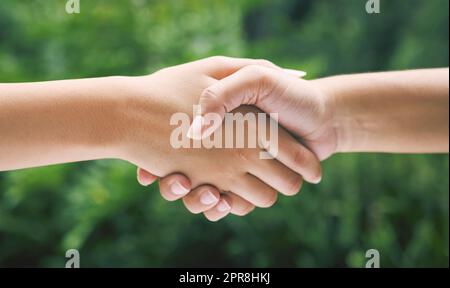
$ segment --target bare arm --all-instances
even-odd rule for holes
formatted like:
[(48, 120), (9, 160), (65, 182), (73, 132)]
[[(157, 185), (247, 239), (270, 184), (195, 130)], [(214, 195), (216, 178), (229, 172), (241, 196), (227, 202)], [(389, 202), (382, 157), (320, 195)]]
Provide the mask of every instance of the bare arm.
[[(200, 102), (203, 114), (216, 113), (223, 115), (225, 109), (229, 111), (243, 104), (255, 105), (267, 113), (278, 113), (279, 123), (298, 136), (321, 160), (339, 152), (377, 152), (400, 153), (428, 153), (449, 152), (449, 69), (430, 69), (395, 72), (372, 73), (338, 76), (309, 81), (298, 79), (269, 68), (254, 66), (248, 66), (204, 90)], [(206, 137), (212, 130), (204, 128), (201, 136)]]
[[(146, 174), (145, 185), (149, 184), (156, 176), (163, 177), (175, 172), (185, 174), (190, 180), (184, 177), (165, 177), (162, 182), (165, 199), (174, 200), (183, 197), (186, 206), (195, 213), (204, 212), (208, 219), (215, 221), (229, 213), (245, 215), (255, 207), (269, 207), (275, 203), (278, 191), (287, 195), (293, 195), (297, 193), (304, 179), (315, 183), (321, 176), (320, 163), (313, 153), (298, 143), (290, 134), (283, 130), (279, 134), (279, 147), (276, 159), (262, 160), (258, 158), (264, 148), (258, 147), (228, 149), (200, 147), (202, 149), (176, 148), (171, 141), (174, 131), (182, 131), (181, 127), (174, 127), (171, 120), (174, 115), (184, 116), (180, 124), (189, 126), (193, 105), (197, 102), (202, 90), (247, 65), (260, 64), (259, 60), (213, 57), (201, 60), (160, 70), (150, 75), (137, 77), (112, 77), (32, 83), (0, 84), (0, 171), (60, 163), (109, 158), (123, 159), (151, 172)], [(239, 110), (246, 113), (258, 113), (257, 109), (246, 107)], [(248, 135), (259, 135), (256, 127), (247, 129)], [(187, 196), (189, 189), (207, 183), (211, 184), (196, 188)], [(233, 191), (221, 196), (220, 191)], [(227, 133), (235, 133), (230, 127)], [(271, 67), (275, 65), (262, 62)]]
[(449, 69), (430, 69), (428, 70), (420, 70), (339, 76), (317, 80), (317, 85), (330, 97), (338, 139), (337, 152), (385, 152), (418, 153), (449, 152)]
[(60, 163), (114, 157), (114, 140), (120, 135), (118, 129), (123, 126), (115, 124), (113, 119), (119, 119), (113, 114), (118, 112), (126, 92), (123, 88), (121, 77), (102, 78), (58, 81), (18, 84), (0, 84), (0, 170), (8, 170)]

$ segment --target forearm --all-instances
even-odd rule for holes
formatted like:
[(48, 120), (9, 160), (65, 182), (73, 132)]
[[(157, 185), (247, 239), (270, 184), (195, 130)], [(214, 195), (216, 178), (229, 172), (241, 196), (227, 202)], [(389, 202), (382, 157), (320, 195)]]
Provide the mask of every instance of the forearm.
[(122, 133), (123, 123), (119, 123), (121, 105), (127, 92), (123, 88), (121, 78), (116, 77), (57, 81), (21, 84), (0, 84), (0, 170), (8, 170), (60, 163), (115, 157), (119, 138)]
[(337, 152), (382, 152), (415, 153), (429, 153), (448, 152), (449, 140), (449, 73), (448, 69), (431, 69), (422, 70), (340, 76), (321, 79), (316, 81), (330, 99), (330, 104), (334, 112), (334, 125), (338, 138)]

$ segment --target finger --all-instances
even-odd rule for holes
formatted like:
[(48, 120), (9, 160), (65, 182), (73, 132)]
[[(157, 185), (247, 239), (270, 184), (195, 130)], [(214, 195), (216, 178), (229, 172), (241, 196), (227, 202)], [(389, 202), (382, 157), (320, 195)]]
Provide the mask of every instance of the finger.
[[(266, 135), (258, 134), (259, 142), (271, 156), (290, 169), (303, 177), (308, 182), (318, 184), (322, 178), (322, 171), (320, 161), (314, 153), (300, 143), (284, 129), (278, 129), (278, 137), (270, 135), (270, 139), (266, 139)], [(278, 125), (272, 118), (269, 125)], [(283, 173), (283, 168), (279, 167), (278, 172)], [(291, 173), (287, 174), (295, 178), (295, 176)], [(270, 165), (270, 161), (267, 163), (262, 164)]]
[[(205, 89), (201, 94), (199, 103), (200, 107), (200, 115), (195, 118), (192, 124), (192, 127), (197, 133), (188, 136), (195, 139), (200, 139), (208, 137), (221, 126), (225, 113), (229, 112), (242, 105), (254, 105), (261, 108), (261, 101), (257, 99), (263, 98), (273, 91), (274, 85), (279, 85), (275, 79), (279, 74), (276, 70), (261, 66), (254, 65), (246, 66), (235, 73), (219, 81)], [(219, 121), (210, 121), (211, 119), (215, 120), (217, 117)], [(201, 129), (194, 129), (199, 127)]]
[(275, 159), (270, 160), (261, 160), (260, 164), (250, 167), (248, 172), (256, 177), (277, 191), (287, 196), (292, 196), (298, 193), (301, 187), (303, 180), (302, 176), (296, 173)]
[(258, 207), (265, 208), (272, 206), (276, 202), (277, 196), (277, 191), (273, 188), (251, 174), (247, 174), (238, 181), (238, 185), (235, 185), (232, 189), (235, 194), (241, 197), (247, 201)]
[(154, 182), (158, 179), (158, 177), (143, 169), (138, 167), (137, 170), (137, 179), (139, 183), (143, 186), (148, 186)]
[(159, 184), (161, 196), (166, 200), (170, 201), (174, 201), (179, 199), (188, 194), (191, 188), (191, 183), (189, 179), (185, 176), (181, 174), (173, 174), (160, 179)]
[(222, 193), (220, 201), (212, 208), (204, 212), (204, 216), (210, 221), (214, 222), (219, 220), (223, 218), (228, 215), (231, 211), (231, 204), (232, 206), (231, 198), (227, 195)]
[(248, 214), (254, 210), (255, 206), (251, 203), (236, 194), (232, 192), (227, 192), (226, 195), (230, 196), (231, 202), (231, 214), (233, 214), (239, 216), (244, 216)]
[(221, 196), (219, 190), (213, 186), (209, 185), (204, 185), (194, 189), (189, 193), (183, 197), (183, 201), (187, 209), (192, 213), (197, 214), (203, 212), (212, 208), (219, 202)]
[(279, 70), (283, 69), (268, 60), (262, 59), (237, 58), (222, 56), (214, 56), (207, 58), (197, 61), (197, 62), (201, 68), (208, 75), (218, 80), (222, 79), (234, 73), (244, 67), (250, 65), (257, 65)]

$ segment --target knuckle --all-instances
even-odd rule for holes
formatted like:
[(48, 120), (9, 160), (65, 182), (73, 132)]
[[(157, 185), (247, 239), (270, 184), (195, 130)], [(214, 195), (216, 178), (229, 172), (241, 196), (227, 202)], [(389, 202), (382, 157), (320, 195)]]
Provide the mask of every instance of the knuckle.
[(216, 65), (226, 65), (229, 61), (228, 57), (227, 57), (220, 55), (215, 55), (217, 56), (213, 56), (208, 59)]
[(217, 94), (214, 88), (209, 87), (204, 90), (203, 91), (201, 96), (200, 94), (200, 101), (202, 109), (206, 109), (210, 106), (215, 104), (217, 98)]
[(296, 148), (295, 150), (294, 148), (293, 161), (294, 167), (298, 168), (297, 169), (302, 167), (305, 166), (306, 162), (307, 162), (306, 157), (307, 159), (306, 154), (304, 150)]
[(269, 67), (275, 67), (275, 66), (271, 61), (264, 59), (259, 59), (255, 62), (259, 65)]
[(245, 72), (251, 75), (256, 81), (263, 84), (267, 84), (271, 83), (271, 76), (268, 70), (268, 68), (260, 65), (250, 65), (243, 68)]
[(209, 87), (205, 89), (204, 89), (200, 97), (201, 97), (200, 100), (203, 101), (213, 101), (218, 99), (219, 91), (218, 87)]
[(220, 85), (215, 84), (214, 87), (209, 87), (205, 89), (202, 93), (200, 97), (200, 101), (202, 108), (207, 110), (209, 111), (214, 109), (218, 109), (225, 104), (220, 104), (225, 102), (223, 98), (225, 94), (225, 92), (221, 89)]
[(262, 73), (263, 70), (261, 66), (259, 65), (251, 64), (253, 65), (248, 65), (240, 69), (247, 73), (250, 73), (254, 75), (254, 74), (258, 74)]

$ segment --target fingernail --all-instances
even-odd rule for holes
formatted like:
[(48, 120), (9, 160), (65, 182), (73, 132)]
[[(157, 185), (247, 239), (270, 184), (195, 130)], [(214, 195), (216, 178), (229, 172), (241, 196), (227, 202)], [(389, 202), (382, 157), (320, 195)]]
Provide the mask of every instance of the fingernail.
[(217, 206), (217, 210), (220, 212), (226, 212), (230, 210), (231, 208), (231, 207), (225, 199), (221, 199)]
[(188, 193), (189, 191), (190, 190), (182, 186), (180, 182), (176, 181), (171, 185), (171, 191), (176, 195), (184, 195)]
[(211, 191), (207, 190), (208, 191), (203, 192), (200, 198), (200, 202), (205, 205), (210, 205), (218, 201), (219, 200)]
[(319, 184), (322, 180), (322, 176), (319, 176), (319, 177), (315, 179), (312, 183), (315, 184)]
[(187, 137), (195, 140), (201, 140), (201, 136), (203, 117), (200, 115), (194, 117), (192, 124), (189, 129), (187, 135)]
[(148, 186), (153, 182), (149, 179), (145, 179), (147, 178), (142, 179), (139, 177), (138, 176), (138, 181), (140, 185), (144, 186)]
[(288, 69), (283, 69), (285, 72), (291, 75), (296, 77), (301, 78), (305, 77), (308, 74), (305, 72), (300, 70)]
[(152, 176), (145, 173), (142, 173), (142, 170), (139, 170), (138, 172), (137, 179), (138, 183), (143, 186), (148, 186), (153, 183), (156, 179)]

